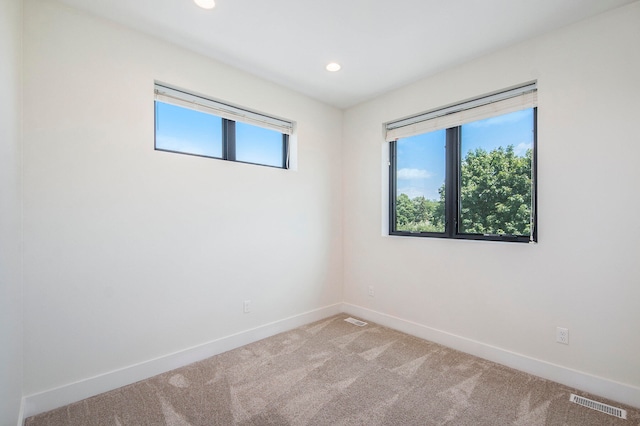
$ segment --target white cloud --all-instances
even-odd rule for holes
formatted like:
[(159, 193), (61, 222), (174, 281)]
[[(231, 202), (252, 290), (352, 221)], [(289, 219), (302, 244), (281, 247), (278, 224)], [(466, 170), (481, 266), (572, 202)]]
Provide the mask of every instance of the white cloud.
[(435, 200), (439, 200), (440, 198), (439, 193), (435, 190), (430, 190), (426, 188), (420, 187), (413, 187), (410, 186), (406, 187), (398, 187), (397, 193), (400, 194), (404, 193), (411, 199), (418, 197), (424, 197), (428, 199)]
[(397, 179), (411, 180), (422, 179), (427, 179), (433, 175), (425, 169), (404, 168), (397, 171)]
[(530, 142), (521, 142), (521, 143), (514, 147), (514, 153), (519, 156), (525, 156), (527, 150), (532, 148), (533, 144)]

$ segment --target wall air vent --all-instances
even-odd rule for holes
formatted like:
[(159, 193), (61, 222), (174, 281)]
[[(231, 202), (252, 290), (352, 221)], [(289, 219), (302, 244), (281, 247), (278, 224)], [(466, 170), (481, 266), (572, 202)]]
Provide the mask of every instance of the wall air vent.
[(570, 396), (570, 401), (577, 404), (597, 411), (623, 419), (626, 419), (627, 415), (626, 410), (615, 407), (599, 402), (592, 400), (572, 394)]
[(345, 321), (361, 327), (367, 325), (367, 323), (353, 318), (351, 317), (348, 318), (343, 321)]

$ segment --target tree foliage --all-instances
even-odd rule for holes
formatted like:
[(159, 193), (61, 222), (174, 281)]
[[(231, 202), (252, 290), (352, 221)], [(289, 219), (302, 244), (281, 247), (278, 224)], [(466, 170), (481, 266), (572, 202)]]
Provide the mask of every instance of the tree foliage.
[(527, 150), (526, 155), (521, 157), (515, 154), (513, 146), (509, 145), (506, 149), (500, 147), (488, 152), (480, 148), (468, 153), (462, 164), (461, 173), (461, 192), (460, 233), (529, 235), (530, 231), (531, 201), (531, 178), (532, 150)]
[(423, 196), (419, 196), (411, 199), (406, 194), (402, 193), (397, 198), (396, 208), (397, 230), (412, 232), (444, 232), (444, 209), (440, 208), (441, 202), (427, 199)]
[[(460, 181), (461, 191), (460, 232), (476, 234), (501, 234), (528, 235), (530, 231), (531, 201), (531, 178), (532, 150), (528, 150), (524, 156), (515, 155), (513, 145), (506, 148), (500, 147), (488, 152), (480, 148), (468, 153), (461, 166)], [(400, 231), (417, 232), (444, 232), (445, 208), (445, 188), (443, 184), (439, 190), (440, 200), (429, 200), (422, 196), (411, 199), (407, 194), (402, 193), (396, 198), (396, 229)]]

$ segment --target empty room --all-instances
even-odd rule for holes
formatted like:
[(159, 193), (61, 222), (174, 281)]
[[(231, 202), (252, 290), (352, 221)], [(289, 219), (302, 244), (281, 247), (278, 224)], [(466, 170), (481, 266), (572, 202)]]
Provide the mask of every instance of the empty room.
[(259, 0), (1, 0), (0, 13), (0, 425), (469, 425), (476, 424), (563, 425), (640, 424), (640, 223), (634, 216), (640, 209), (640, 1), (618, 0), (354, 1)]

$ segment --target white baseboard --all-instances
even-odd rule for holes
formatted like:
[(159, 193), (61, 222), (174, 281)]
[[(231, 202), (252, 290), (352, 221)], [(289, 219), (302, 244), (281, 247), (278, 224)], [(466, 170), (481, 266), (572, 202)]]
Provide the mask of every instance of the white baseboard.
[(174, 353), (134, 365), (24, 397), (21, 412), (21, 418), (26, 418), (44, 412), (146, 379), (165, 372), (181, 367), (236, 348), (315, 321), (340, 313), (342, 304), (335, 304), (291, 317), (280, 320)]
[(386, 314), (351, 304), (343, 303), (329, 306), (277, 321), (174, 353), (124, 368), (28, 396), (23, 397), (17, 426), (22, 426), (24, 418), (47, 411), (169, 371), (209, 357), (342, 312), (467, 353), (580, 390), (631, 406), (640, 408), (640, 388), (599, 377), (509, 351)]
[(640, 409), (640, 387), (629, 385), (568, 368), (489, 345), (396, 317), (351, 304), (342, 303), (342, 312), (427, 340), (491, 361), (595, 395)]

